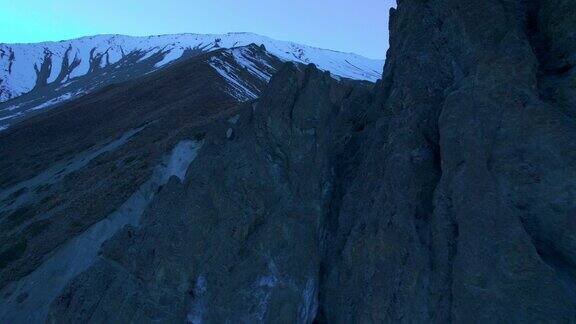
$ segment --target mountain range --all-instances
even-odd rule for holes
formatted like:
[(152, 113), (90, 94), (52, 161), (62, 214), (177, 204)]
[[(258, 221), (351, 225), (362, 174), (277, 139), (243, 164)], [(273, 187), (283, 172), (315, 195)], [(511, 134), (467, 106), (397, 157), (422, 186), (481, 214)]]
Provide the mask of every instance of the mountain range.
[[(240, 48), (253, 44), (265, 47), (269, 54), (283, 61), (290, 61), (304, 64), (313, 63), (321, 69), (329, 71), (336, 77), (375, 81), (380, 77), (383, 66), (383, 60), (368, 59), (355, 54), (332, 51), (284, 41), (279, 41), (255, 34), (245, 33), (230, 33), (221, 35), (187, 34), (135, 37), (119, 35), (102, 35), (65, 41), (30, 44), (0, 44), (0, 130), (26, 117), (57, 104), (99, 89), (107, 85), (133, 79), (159, 70), (178, 61), (203, 53), (224, 49)], [(258, 74), (255, 58), (249, 57), (250, 52), (233, 51), (233, 58), (224, 66), (219, 66), (218, 61), (213, 64), (225, 78), (229, 78), (233, 88), (243, 87), (233, 80), (239, 69), (248, 69)], [(240, 97), (254, 99), (259, 91), (255, 89), (240, 89)], [(269, 78), (269, 72), (264, 71), (263, 77)]]

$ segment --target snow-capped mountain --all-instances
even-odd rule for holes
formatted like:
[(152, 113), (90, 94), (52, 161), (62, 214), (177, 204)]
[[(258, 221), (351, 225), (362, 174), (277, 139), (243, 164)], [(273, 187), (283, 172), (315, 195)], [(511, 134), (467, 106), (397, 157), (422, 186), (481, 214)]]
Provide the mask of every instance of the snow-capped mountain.
[(302, 63), (313, 63), (321, 69), (326, 70), (337, 76), (354, 79), (374, 81), (380, 77), (384, 61), (370, 59), (351, 53), (345, 53), (316, 48), (291, 42), (274, 40), (270, 38), (250, 33), (229, 33), (220, 35), (184, 34), (141, 37), (135, 37), (119, 35), (102, 35), (57, 42), (49, 42), (30, 44), (0, 44), (0, 102), (6, 101), (38, 88), (48, 85), (65, 85), (81, 76), (85, 76), (112, 65), (116, 66), (139, 63), (153, 58), (152, 70), (161, 68), (178, 59), (192, 54), (226, 48), (245, 46), (251, 44), (264, 45), (268, 52), (285, 61), (292, 61)]
[[(233, 102), (238, 103), (258, 98), (272, 77), (283, 64), (282, 60), (271, 54), (262, 46), (251, 44), (247, 46), (220, 49), (194, 55), (186, 54), (187, 59), (181, 59), (173, 64), (167, 64), (165, 68), (155, 68), (155, 62), (163, 58), (156, 56), (139, 61), (136, 57), (128, 58), (121, 62), (93, 70), (89, 73), (66, 82), (35, 87), (32, 91), (0, 104), (0, 132), (21, 121), (88, 93), (96, 92), (106, 87), (128, 82), (135, 83), (145, 83), (156, 75), (167, 70), (181, 69), (185, 66), (197, 62), (196, 67), (188, 72), (186, 78), (200, 78), (205, 87), (216, 86), (222, 91), (221, 95), (229, 96)], [(176, 90), (176, 84), (170, 81), (169, 86)]]

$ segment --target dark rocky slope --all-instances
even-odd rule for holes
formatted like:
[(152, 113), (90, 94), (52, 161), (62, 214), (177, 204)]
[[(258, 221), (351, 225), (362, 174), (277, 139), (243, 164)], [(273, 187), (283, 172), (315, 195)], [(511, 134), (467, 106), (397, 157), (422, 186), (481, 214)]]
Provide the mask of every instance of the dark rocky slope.
[(336, 263), (327, 266), (325, 297), (320, 300), (325, 319), (388, 322), (575, 322), (574, 237), (576, 130), (571, 114), (574, 96), (574, 12), (576, 5), (573, 1), (404, 1), (391, 14), (391, 46), (379, 94), (383, 101), (380, 116), (363, 146), (368, 147), (358, 169), (370, 171), (358, 176), (349, 183), (338, 213), (339, 222), (352, 225), (345, 227)]
[(576, 126), (574, 122), (576, 73), (575, 2), (568, 0), (520, 1), (402, 0), (391, 14), (391, 45), (382, 81), (372, 89), (358, 83), (338, 82), (310, 65), (305, 70), (289, 64), (280, 69), (260, 99), (241, 108), (239, 120), (225, 114), (207, 125), (203, 145), (182, 181), (173, 176), (157, 193), (137, 226), (129, 226), (104, 245), (97, 263), (74, 279), (51, 305), (49, 322), (65, 322), (309, 322), (459, 322), (576, 322), (576, 219)]
[[(240, 107), (234, 92), (230, 92), (230, 84), (209, 63), (216, 58), (225, 63), (227, 50), (203, 54), (140, 79), (114, 85), (35, 116), (0, 134), (0, 260), (0, 323), (40, 322), (46, 315), (50, 301), (58, 294), (60, 287), (91, 263), (91, 246), (113, 233), (115, 228), (127, 221), (134, 222), (169, 174), (181, 174), (178, 168), (171, 168), (171, 163), (177, 166), (181, 153), (187, 158), (193, 157), (195, 145), (201, 142), (207, 127), (214, 130), (213, 121), (225, 116), (234, 116)], [(256, 93), (266, 86), (266, 82), (245, 71), (238, 74), (246, 86)], [(254, 51), (254, 57), (265, 57), (267, 66), (272, 69), (280, 68), (281, 62), (257, 46), (247, 46), (246, 50)]]
[(403, 0), (391, 14), (391, 47), (382, 81), (372, 93), (361, 89), (343, 89), (310, 66), (304, 73), (288, 67), (278, 74), (265, 94), (228, 134), (213, 132), (182, 184), (173, 183), (149, 212), (141, 228), (129, 230), (107, 244), (102, 261), (75, 281), (54, 305), (51, 312), (54, 320), (110, 319), (122, 313), (122, 320), (173, 320), (303, 322), (571, 322), (576, 320), (575, 242), (576, 128), (573, 118), (574, 103), (574, 1), (415, 1)]
[[(352, 131), (353, 124), (342, 123), (342, 117), (363, 101), (368, 92), (364, 86), (345, 86), (310, 65), (304, 72), (288, 64), (274, 78), (264, 96), (256, 103), (244, 109), (237, 124), (231, 124), (226, 118), (219, 122), (227, 126), (208, 133), (204, 146), (190, 168), (184, 182), (172, 181), (164, 187), (144, 218), (140, 227), (129, 229), (106, 244), (101, 261), (89, 271), (77, 278), (53, 305), (51, 318), (56, 322), (74, 322), (89, 319), (99, 322), (116, 319), (121, 322), (158, 320), (171, 322), (202, 319), (209, 322), (230, 320), (250, 322), (259, 321), (311, 322), (316, 314), (320, 263), (322, 254), (319, 232), (331, 197), (333, 173), (331, 155)], [(333, 132), (337, 127), (348, 130), (341, 133)]]

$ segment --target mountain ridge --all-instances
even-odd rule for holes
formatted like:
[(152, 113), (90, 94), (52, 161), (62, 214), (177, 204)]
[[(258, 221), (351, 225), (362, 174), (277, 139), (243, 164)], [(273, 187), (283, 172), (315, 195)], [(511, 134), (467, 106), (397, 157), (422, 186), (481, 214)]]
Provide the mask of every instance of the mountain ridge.
[[(300, 63), (313, 63), (323, 70), (328, 70), (341, 77), (374, 81), (378, 79), (381, 73), (384, 61), (366, 58), (354, 53), (347, 53), (319, 48), (287, 41), (281, 41), (255, 34), (243, 33), (209, 34), (195, 34), (191, 33), (144, 36), (129, 36), (116, 34), (88, 36), (74, 39), (51, 42), (30, 43), (0, 44), (0, 101), (7, 101), (40, 86), (58, 81), (63, 83), (80, 76), (88, 74), (94, 69), (116, 63), (131, 54), (138, 54), (140, 61), (159, 53), (163, 57), (154, 66), (159, 68), (183, 56), (187, 50), (212, 50), (223, 47), (230, 48), (252, 44), (263, 45), (273, 54), (286, 61), (294, 61)], [(70, 70), (61, 75), (67, 62)]]
[(282, 39), (278, 39), (268, 36), (251, 32), (237, 32), (215, 33), (203, 33), (183, 32), (181, 33), (166, 33), (150, 35), (136, 35), (113, 33), (106, 33), (96, 34), (58, 40), (52, 40), (33, 42), (0, 42), (0, 45), (20, 45), (43, 44), (59, 43), (88, 38), (99, 37), (125, 37), (140, 38), (159, 37), (179, 35), (188, 36), (211, 36), (234, 35), (249, 35), (256, 36), (280, 42), (289, 42), (315, 49), (323, 50), (331, 52), (356, 55), (370, 60), (383, 61), (386, 59), (382, 58), (369, 57), (355, 52), (339, 50), (310, 45), (305, 43), (300, 43)]

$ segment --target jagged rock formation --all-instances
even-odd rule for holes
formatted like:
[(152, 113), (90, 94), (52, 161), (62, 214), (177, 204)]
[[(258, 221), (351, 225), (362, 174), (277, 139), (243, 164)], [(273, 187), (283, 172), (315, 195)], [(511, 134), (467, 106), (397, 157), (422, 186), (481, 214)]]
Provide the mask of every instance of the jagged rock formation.
[(95, 264), (71, 281), (50, 306), (48, 322), (282, 322), (406, 322), (410, 323), (481, 322), (576, 322), (576, 245), (574, 213), (576, 206), (576, 127), (574, 123), (576, 69), (575, 2), (567, 0), (524, 1), (402, 0), (391, 14), (391, 41), (382, 81), (373, 86), (359, 82), (338, 81), (313, 66), (286, 65), (277, 73), (259, 99), (236, 108), (224, 110), (200, 127), (187, 131), (188, 137), (202, 130), (202, 145), (183, 178), (172, 177), (153, 197), (137, 225), (127, 227), (105, 243)]
[[(391, 45), (380, 91), (382, 110), (365, 143), (366, 152), (357, 169), (367, 170), (345, 185), (348, 189), (338, 212), (339, 222), (345, 224), (341, 248), (334, 244), (337, 263), (327, 265), (326, 295), (320, 302), (327, 320), (431, 322), (570, 322), (575, 320), (573, 237), (574, 185), (575, 157), (573, 148), (576, 128), (568, 112), (576, 107), (570, 104), (574, 97), (574, 34), (566, 31), (573, 30), (575, 2), (543, 1), (530, 3), (522, 1), (404, 1), (391, 14)], [(563, 101), (541, 94), (545, 84), (553, 86), (547, 92), (561, 94)], [(546, 67), (562, 65), (561, 70)]]

